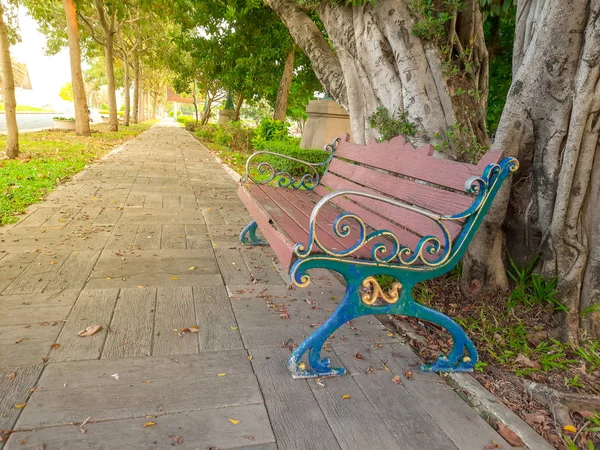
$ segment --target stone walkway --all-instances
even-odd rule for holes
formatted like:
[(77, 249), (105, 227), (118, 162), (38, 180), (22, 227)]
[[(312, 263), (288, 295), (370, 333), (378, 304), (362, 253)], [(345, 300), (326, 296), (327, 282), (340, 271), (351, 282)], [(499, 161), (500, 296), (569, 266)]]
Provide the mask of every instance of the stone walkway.
[[(486, 449), (495, 442), (505, 448), (511, 447), (435, 375), (418, 373), (415, 356), (371, 317), (362, 318), (336, 332), (330, 346), (330, 358), (347, 367), (352, 375), (324, 380), (292, 380), (286, 366), (291, 346), (310, 334), (329, 314), (343, 294), (343, 287), (325, 271), (313, 276), (313, 285), (306, 289), (292, 289), (269, 248), (241, 248), (237, 234), (251, 220), (236, 194), (236, 182), (194, 138), (173, 123), (164, 121), (53, 192), (15, 226), (0, 228), (0, 429), (15, 429), (5, 447), (12, 449), (158, 449), (169, 448), (270, 450), (275, 449)], [(90, 337), (78, 337), (79, 330), (99, 324), (103, 330)], [(198, 333), (181, 331), (197, 326)], [(399, 375), (402, 385), (390, 381)]]

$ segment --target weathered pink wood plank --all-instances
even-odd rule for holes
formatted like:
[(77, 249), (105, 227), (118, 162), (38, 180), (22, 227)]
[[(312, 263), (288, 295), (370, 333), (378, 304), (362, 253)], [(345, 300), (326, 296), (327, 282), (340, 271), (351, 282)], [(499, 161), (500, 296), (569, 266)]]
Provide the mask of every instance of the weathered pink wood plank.
[[(416, 150), (404, 137), (400, 136), (387, 142), (377, 143), (372, 142), (366, 146), (359, 145), (348, 142), (344, 139), (339, 143), (336, 152), (336, 157), (347, 159), (407, 176), (463, 191), (464, 183), (469, 177), (481, 175), (483, 167), (434, 158), (432, 145), (425, 145)], [(497, 152), (488, 152), (481, 160), (486, 164), (498, 161), (502, 155)]]
[(473, 197), (423, 184), (370, 169), (364, 166), (349, 163), (335, 158), (330, 164), (329, 171), (323, 180), (323, 185), (330, 186), (330, 175), (335, 174), (375, 190), (389, 197), (393, 197), (409, 203), (417, 205), (440, 214), (453, 214), (464, 211), (473, 203)]
[[(272, 187), (265, 187), (264, 190), (275, 203), (303, 228), (306, 233), (306, 239), (300, 242), (307, 245), (309, 228), (309, 220), (312, 210), (311, 206), (299, 200), (291, 199), (283, 194), (286, 190)], [(340, 251), (352, 245), (351, 240), (337, 237), (333, 229), (333, 221), (316, 221), (317, 227), (316, 232), (321, 242), (330, 249)]]
[(248, 189), (251, 185), (241, 185), (238, 189), (238, 194), (251, 216), (256, 221), (259, 228), (265, 238), (277, 256), (281, 264), (287, 269), (291, 266), (293, 254), (293, 243), (287, 232), (275, 226), (268, 212), (263, 208), (259, 204)]
[[(332, 201), (340, 208), (345, 211), (351, 212), (357, 215), (363, 219), (363, 221), (375, 229), (386, 229), (392, 231), (399, 239), (401, 244), (414, 249), (420, 238), (420, 237), (408, 231), (391, 224), (388, 220), (343, 197), (337, 197)], [(324, 187), (318, 186), (315, 190), (317, 194), (325, 195), (330, 192)]]
[[(352, 200), (362, 204), (368, 205), (369, 209), (386, 218), (409, 229), (419, 235), (428, 235), (441, 236), (440, 228), (430, 219), (418, 213), (394, 206), (390, 204), (380, 201), (357, 197), (353, 197)], [(383, 193), (341, 178), (334, 174), (328, 174), (328, 186), (335, 190), (350, 189), (368, 192), (375, 194), (382, 195)], [(455, 223), (449, 222), (447, 226), (453, 238), (460, 232), (461, 227)], [(376, 227), (364, 218), (370, 226)]]

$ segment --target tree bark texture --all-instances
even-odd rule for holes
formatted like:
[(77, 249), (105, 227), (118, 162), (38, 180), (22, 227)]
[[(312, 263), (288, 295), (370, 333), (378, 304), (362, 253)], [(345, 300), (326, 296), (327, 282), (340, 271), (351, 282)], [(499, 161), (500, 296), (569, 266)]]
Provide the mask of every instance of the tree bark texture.
[[(382, 105), (392, 114), (407, 112), (409, 120), (416, 124), (420, 133), (412, 139), (417, 144), (431, 141), (436, 133), (443, 134), (458, 121), (469, 126), (483, 145), (489, 142), (485, 130), (485, 107), (487, 103), (487, 51), (484, 44), (481, 14), (476, 1), (468, 1), (465, 8), (457, 13), (451, 40), (458, 49), (470, 48), (472, 72), (450, 81), (443, 70), (444, 64), (437, 45), (425, 41), (414, 35), (412, 31), (417, 19), (411, 13), (409, 0), (383, 0), (359, 6), (347, 6), (331, 2), (320, 2), (316, 10), (327, 32), (331, 46), (304, 10), (292, 0), (264, 0), (285, 23), (295, 41), (309, 57), (317, 76), (328, 93), (349, 112), (353, 140), (358, 143), (365, 143), (378, 135), (370, 126), (369, 117)], [(453, 91), (457, 87), (472, 89), (479, 92), (472, 105), (465, 105), (465, 96), (458, 98)]]
[(115, 28), (116, 14), (108, 15), (103, 0), (96, 0), (95, 4), (98, 15), (99, 22), (103, 30), (104, 38), (103, 42), (107, 82), (107, 88), (109, 111), (109, 131), (118, 131), (118, 118), (116, 96), (116, 86), (114, 70), (114, 41), (116, 32)]
[(19, 154), (19, 142), (18, 129), (16, 117), (16, 109), (15, 86), (10, 51), (10, 43), (8, 37), (7, 25), (4, 19), (5, 10), (0, 1), (0, 61), (2, 72), (2, 95), (5, 105), (5, 117), (7, 129), (6, 157), (11, 158), (16, 158)]
[(134, 82), (133, 97), (133, 101), (132, 122), (136, 125), (139, 121), (139, 99), (141, 76), (140, 65), (140, 61), (139, 54), (136, 52), (134, 56)]
[(497, 232), (506, 212), (504, 240), (509, 253), (518, 262), (529, 260), (539, 253), (542, 257), (542, 273), (549, 277), (558, 276), (558, 298), (570, 311), (565, 315), (561, 328), (563, 338), (575, 340), (581, 325), (588, 334), (600, 336), (600, 310), (581, 315), (584, 310), (600, 303), (600, 215), (598, 205), (600, 194), (600, 159), (599, 155), (600, 109), (600, 0), (522, 0), (518, 3), (513, 62), (513, 81), (499, 126), (494, 146), (519, 159), (522, 166), (514, 177), (512, 188), (501, 192), (476, 238), (468, 250), (464, 265), (463, 290), (475, 294), (481, 287), (490, 287), (490, 275), (501, 263), (501, 252), (489, 252), (492, 243), (503, 238)]
[(286, 113), (289, 94), (293, 76), (294, 63), (295, 49), (294, 45), (286, 57), (283, 71), (276, 99), (273, 117), (274, 120), (285, 121), (286, 119)]
[(131, 86), (130, 74), (129, 57), (127, 51), (123, 51), (124, 79), (124, 114), (123, 123), (125, 127), (130, 125), (131, 99), (131, 92), (130, 94)]
[(240, 119), (240, 114), (245, 98), (244, 99), (244, 94), (239, 94), (235, 107), (233, 119), (233, 121), (239, 121)]
[(69, 47), (70, 61), (72, 84), (75, 111), (76, 133), (80, 135), (90, 135), (89, 113), (88, 108), (84, 84), (81, 66), (81, 53), (79, 41), (79, 31), (74, 0), (62, 0), (66, 18)]

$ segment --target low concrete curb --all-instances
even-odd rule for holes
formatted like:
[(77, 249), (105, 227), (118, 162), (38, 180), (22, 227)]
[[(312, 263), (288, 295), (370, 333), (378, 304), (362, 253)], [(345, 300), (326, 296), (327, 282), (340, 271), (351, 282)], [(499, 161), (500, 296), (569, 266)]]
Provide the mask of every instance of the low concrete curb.
[(534, 450), (553, 450), (554, 448), (535, 431), (507, 407), (498, 400), (495, 396), (482, 386), (471, 376), (467, 374), (457, 373), (449, 373), (446, 378), (448, 384), (485, 420), (493, 426), (500, 422), (516, 433), (522, 440), (527, 448)]

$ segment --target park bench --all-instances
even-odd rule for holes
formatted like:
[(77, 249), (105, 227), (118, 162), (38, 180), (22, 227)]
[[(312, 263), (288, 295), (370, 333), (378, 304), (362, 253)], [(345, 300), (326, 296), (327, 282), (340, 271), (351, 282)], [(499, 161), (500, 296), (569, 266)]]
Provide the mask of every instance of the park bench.
[[(517, 170), (519, 162), (513, 158), (502, 159), (501, 151), (488, 151), (477, 165), (454, 162), (434, 157), (431, 144), (415, 148), (403, 137), (364, 146), (351, 143), (347, 137), (325, 147), (330, 153), (327, 160), (319, 164), (304, 162), (287, 156), (265, 151), (256, 152), (247, 159), (245, 176), (237, 192), (254, 219), (240, 234), (241, 243), (251, 245), (270, 245), (296, 285), (303, 288), (310, 283), (309, 269), (324, 268), (339, 272), (346, 282), (345, 296), (327, 321), (294, 350), (289, 361), (289, 368), (294, 378), (331, 376), (345, 374), (344, 368), (331, 368), (328, 358), (322, 358), (320, 354), (325, 341), (341, 325), (360, 316), (372, 314), (396, 314), (413, 317), (434, 323), (446, 329), (453, 338), (453, 347), (447, 355), (442, 355), (433, 364), (421, 366), (424, 371), (458, 372), (471, 371), (477, 362), (477, 352), (471, 340), (453, 320), (441, 313), (417, 303), (410, 293), (417, 283), (443, 275), (459, 262), (501, 185), (509, 174)], [(274, 158), (284, 158), (306, 166), (306, 174), (297, 177), (276, 169), (271, 163)], [(396, 280), (389, 289), (382, 290), (379, 275), (387, 275)], [(266, 240), (256, 236), (257, 227)], [(319, 178), (319, 167), (327, 169)], [(301, 359), (308, 351), (308, 363)]]

